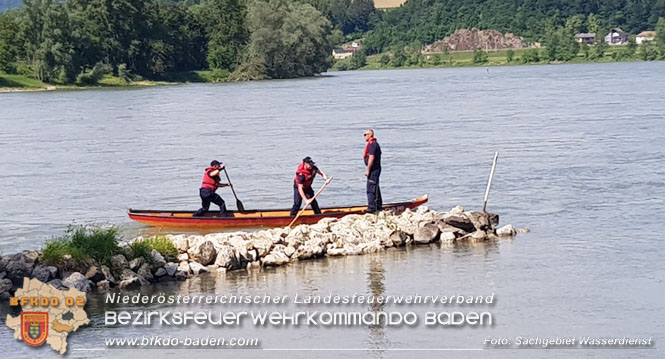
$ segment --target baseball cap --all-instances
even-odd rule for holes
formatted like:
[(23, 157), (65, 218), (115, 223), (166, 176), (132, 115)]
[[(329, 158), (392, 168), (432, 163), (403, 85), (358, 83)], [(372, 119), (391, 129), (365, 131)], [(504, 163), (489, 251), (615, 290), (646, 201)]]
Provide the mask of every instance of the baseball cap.
[(312, 165), (315, 165), (315, 163), (312, 159), (312, 158), (308, 156), (303, 159), (304, 164), (305, 163), (308, 163)]

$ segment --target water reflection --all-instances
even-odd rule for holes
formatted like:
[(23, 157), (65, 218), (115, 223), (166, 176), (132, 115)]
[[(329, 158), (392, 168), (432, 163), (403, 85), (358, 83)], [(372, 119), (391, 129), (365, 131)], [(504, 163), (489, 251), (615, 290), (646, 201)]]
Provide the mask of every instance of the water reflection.
[[(373, 256), (370, 260), (369, 267), (367, 274), (368, 291), (371, 296), (377, 297), (385, 295), (385, 273), (383, 261), (385, 257), (381, 256)], [(368, 326), (367, 347), (377, 349), (388, 347), (388, 340), (386, 336), (386, 332), (385, 323), (378, 323), (378, 324)], [(385, 307), (384, 303), (375, 302), (369, 305), (369, 311), (378, 312), (384, 311)], [(371, 351), (373, 357), (378, 358), (384, 358), (384, 351), (377, 350), (375, 351)]]

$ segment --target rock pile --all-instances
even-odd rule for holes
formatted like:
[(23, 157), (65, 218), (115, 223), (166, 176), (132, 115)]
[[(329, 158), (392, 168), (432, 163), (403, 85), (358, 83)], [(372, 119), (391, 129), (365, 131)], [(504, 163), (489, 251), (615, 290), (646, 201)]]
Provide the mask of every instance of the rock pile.
[(326, 256), (356, 255), (381, 251), (387, 248), (409, 245), (421, 245), (435, 242), (452, 243), (463, 241), (483, 241), (495, 239), (499, 236), (514, 236), (518, 231), (511, 224), (497, 229), (499, 220), (498, 215), (480, 212), (466, 211), (459, 205), (448, 212), (439, 213), (420, 206), (416, 211), (407, 210), (399, 214), (384, 212), (378, 215), (350, 215), (340, 218), (325, 218), (313, 225), (300, 225), (294, 228), (276, 228), (253, 232), (218, 233), (205, 235), (167, 235), (179, 252), (177, 256), (166, 258), (153, 249), (148, 258), (139, 257), (129, 261), (125, 255), (119, 254), (112, 257), (109, 265), (90, 265), (86, 271), (74, 272), (65, 270), (66, 265), (58, 267), (40, 263), (40, 253), (36, 251), (25, 251), (21, 253), (5, 256), (0, 259), (0, 299), (6, 299), (20, 287), (25, 277), (36, 278), (59, 289), (76, 288), (82, 291), (106, 291), (114, 287), (122, 289), (135, 289), (150, 283), (180, 280), (207, 272), (221, 273), (231, 270), (283, 265), (294, 261)]
[(434, 53), (448, 51), (472, 51), (477, 49), (486, 50), (512, 49), (526, 47), (522, 38), (511, 33), (503, 34), (497, 30), (459, 29), (452, 34), (439, 41), (437, 41), (432, 44), (425, 46), (423, 53)]

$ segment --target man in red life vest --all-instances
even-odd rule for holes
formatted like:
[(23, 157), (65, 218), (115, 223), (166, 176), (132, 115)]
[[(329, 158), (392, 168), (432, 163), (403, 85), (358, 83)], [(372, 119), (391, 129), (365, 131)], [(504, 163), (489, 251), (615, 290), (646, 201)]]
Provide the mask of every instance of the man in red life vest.
[(327, 182), (328, 178), (327, 175), (315, 166), (315, 162), (309, 156), (304, 158), (297, 168), (293, 186), (294, 190), (294, 203), (290, 213), (291, 216), (295, 216), (300, 209), (303, 197), (307, 199), (305, 205), (306, 206), (310, 204), (315, 214), (320, 214), (321, 212), (316, 199), (310, 200), (314, 195), (314, 192), (311, 186), (314, 179), (317, 173), (321, 175)]
[(374, 213), (382, 209), (382, 199), (379, 184), (379, 179), (381, 172), (381, 149), (374, 135), (374, 131), (371, 129), (366, 129), (363, 134), (364, 138), (367, 143), (364, 149), (363, 156), (364, 162), (366, 166), (365, 175), (367, 178), (367, 187), (368, 213)]
[(220, 176), (221, 172), (224, 168), (223, 164), (216, 160), (212, 160), (210, 167), (206, 167), (203, 177), (202, 184), (200, 188), (200, 195), (202, 203), (202, 207), (192, 215), (195, 216), (201, 216), (208, 211), (211, 202), (219, 206), (220, 208), (220, 216), (225, 217), (228, 215), (226, 211), (225, 202), (219, 195), (215, 193), (215, 190), (222, 187), (231, 186), (231, 183), (226, 184), (220, 183)]

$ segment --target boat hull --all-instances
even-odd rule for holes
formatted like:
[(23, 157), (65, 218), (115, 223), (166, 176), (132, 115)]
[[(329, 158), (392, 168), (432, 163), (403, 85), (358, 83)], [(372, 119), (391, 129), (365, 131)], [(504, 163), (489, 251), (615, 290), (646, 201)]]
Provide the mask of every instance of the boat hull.
[[(290, 210), (250, 210), (242, 212), (234, 211), (227, 211), (229, 217), (220, 217), (217, 211), (206, 212), (205, 216), (193, 217), (193, 211), (133, 210), (129, 208), (128, 213), (130, 219), (151, 226), (167, 228), (204, 229), (222, 229), (268, 227), (281, 227), (286, 226), (294, 219), (290, 215)], [(300, 216), (295, 224), (313, 224), (324, 218), (340, 218), (349, 214), (358, 214), (363, 213), (367, 210), (367, 206), (323, 208), (320, 215), (314, 214), (312, 210), (307, 210)], [(408, 208), (414, 208), (427, 202), (429, 198), (425, 195), (411, 201), (387, 204), (383, 206), (384, 210), (390, 210), (400, 212)]]

